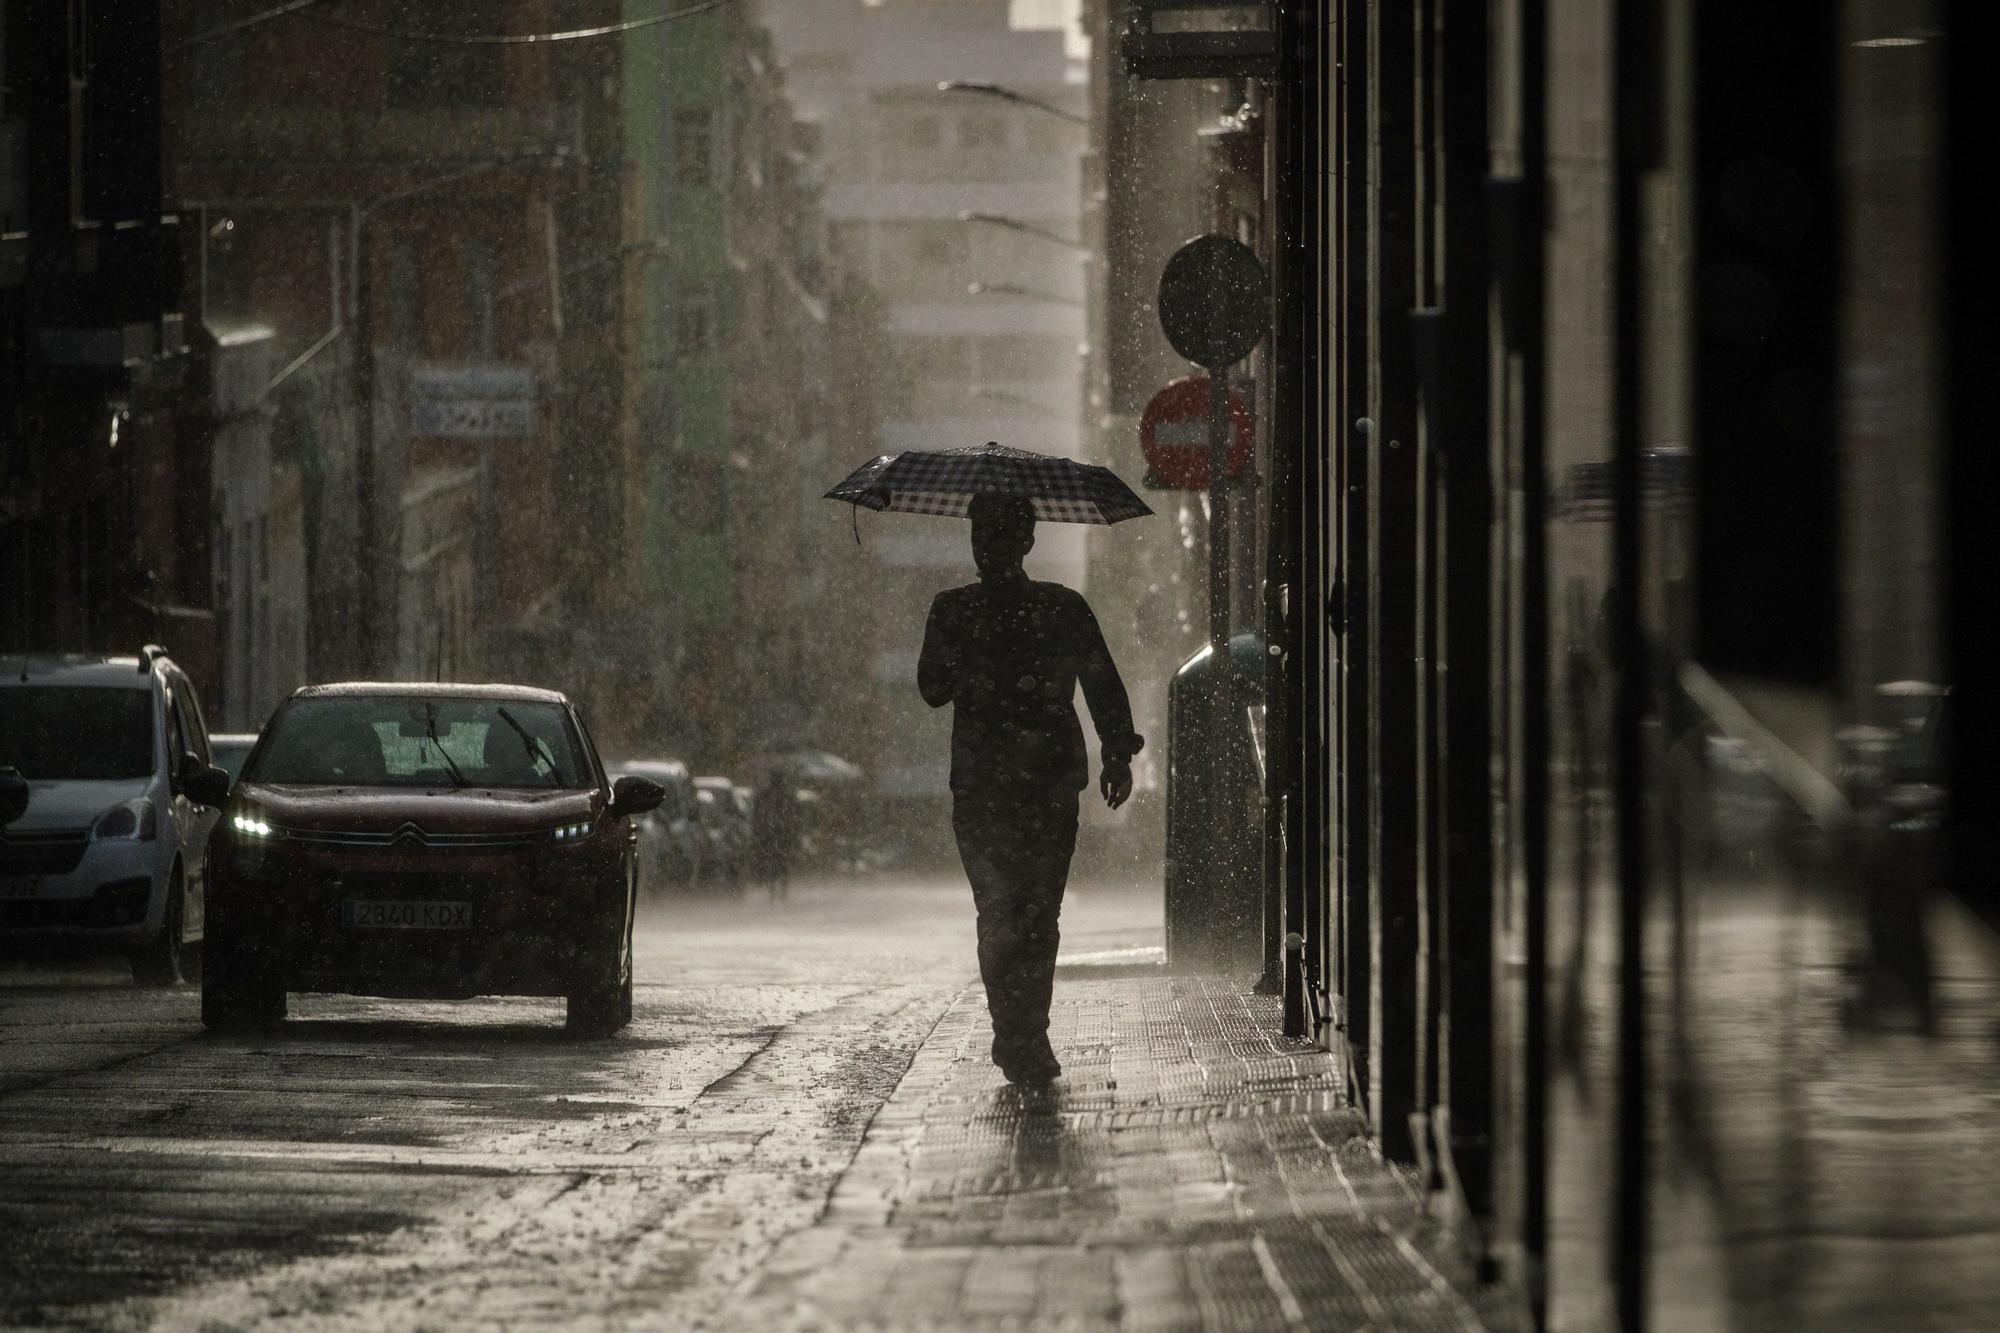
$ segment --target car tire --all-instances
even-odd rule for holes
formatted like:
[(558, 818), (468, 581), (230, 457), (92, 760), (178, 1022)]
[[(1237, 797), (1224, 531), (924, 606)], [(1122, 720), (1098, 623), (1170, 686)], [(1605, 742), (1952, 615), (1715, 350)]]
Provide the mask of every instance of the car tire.
[(632, 983), (633, 967), (629, 939), (621, 933), (619, 946), (623, 953), (622, 979), (609, 982), (599, 981), (570, 992), (566, 1002), (566, 1028), (571, 1034), (588, 1038), (610, 1037), (630, 1023), (632, 1012), (633, 992)]
[(171, 873), (161, 927), (154, 937), (131, 955), (130, 962), (134, 983), (141, 988), (171, 988), (182, 981), (182, 933), (185, 916), (185, 886), (181, 868), (177, 862)]
[(201, 1015), (204, 1026), (217, 1031), (263, 1031), (276, 1027), (287, 1015), (287, 995), (281, 981), (266, 974), (240, 940), (228, 934), (211, 930), (205, 943)]

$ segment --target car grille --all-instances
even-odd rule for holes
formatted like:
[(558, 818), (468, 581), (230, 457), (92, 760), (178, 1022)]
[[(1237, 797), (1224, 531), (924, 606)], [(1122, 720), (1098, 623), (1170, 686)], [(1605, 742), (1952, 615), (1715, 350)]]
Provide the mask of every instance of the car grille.
[(533, 846), (551, 841), (552, 835), (549, 831), (450, 833), (429, 833), (412, 824), (405, 824), (394, 830), (372, 831), (302, 830), (287, 828), (280, 830), (287, 841), (306, 846), (336, 850), (376, 852), (401, 848), (417, 848), (438, 851), (490, 851)]
[(64, 875), (75, 869), (82, 857), (87, 844), (87, 831), (83, 829), (0, 831), (0, 874), (21, 876), (30, 875)]

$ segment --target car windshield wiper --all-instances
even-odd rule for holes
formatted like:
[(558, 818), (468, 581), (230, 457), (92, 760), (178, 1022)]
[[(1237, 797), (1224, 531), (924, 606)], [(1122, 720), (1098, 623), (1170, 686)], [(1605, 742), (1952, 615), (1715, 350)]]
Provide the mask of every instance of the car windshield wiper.
[(436, 711), (434, 706), (426, 707), (426, 736), (434, 746), (447, 767), (456, 788), (462, 788), (468, 785), (466, 779), (446, 750), (436, 730)]
[(502, 705), (495, 710), (520, 738), (530, 757), (531, 765), (538, 759), (546, 764), (548, 785), (561, 787), (562, 781), (552, 754), (541, 740), (531, 733)]

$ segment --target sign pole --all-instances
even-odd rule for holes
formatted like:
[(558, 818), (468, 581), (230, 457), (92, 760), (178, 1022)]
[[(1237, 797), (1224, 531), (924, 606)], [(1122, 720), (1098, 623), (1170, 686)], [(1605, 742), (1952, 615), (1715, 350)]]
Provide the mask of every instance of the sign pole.
[[(1249, 865), (1242, 843), (1248, 813), (1239, 784), (1247, 767), (1246, 716), (1239, 712), (1233, 655), (1230, 651), (1232, 558), (1229, 467), (1233, 427), (1228, 369), (1246, 357), (1269, 330), (1269, 277), (1252, 250), (1233, 238), (1214, 232), (1187, 242), (1170, 258), (1162, 274), (1158, 307), (1163, 331), (1174, 350), (1210, 374), (1207, 410), (1210, 680), (1203, 731), (1208, 744), (1207, 827), (1198, 837), (1207, 852), (1205, 874), (1213, 901), (1237, 907)], [(1261, 856), (1254, 867), (1261, 874)]]
[[(1208, 443), (1209, 470), (1208, 485), (1209, 627), (1213, 666), (1210, 721), (1212, 756), (1208, 771), (1210, 781), (1209, 880), (1216, 889), (1236, 883), (1244, 868), (1235, 860), (1240, 854), (1241, 794), (1238, 790), (1238, 712), (1231, 647), (1232, 553), (1231, 500), (1228, 481), (1228, 457), (1232, 434), (1227, 367), (1210, 367), (1209, 376)], [(1237, 959), (1222, 960), (1233, 967)]]
[(1232, 423), (1229, 404), (1227, 371), (1219, 368), (1210, 370), (1207, 425), (1208, 470), (1209, 624), (1211, 646), (1218, 654), (1226, 652), (1231, 625), (1230, 551), (1231, 537), (1227, 475)]

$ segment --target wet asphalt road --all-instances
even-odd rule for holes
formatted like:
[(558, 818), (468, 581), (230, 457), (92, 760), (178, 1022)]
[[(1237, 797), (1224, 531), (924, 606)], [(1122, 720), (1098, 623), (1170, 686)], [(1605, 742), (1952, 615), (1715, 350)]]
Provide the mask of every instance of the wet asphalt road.
[[(580, 1042), (564, 1035), (560, 1000), (505, 999), (442, 1004), (294, 995), (289, 1022), (267, 1038), (211, 1038), (199, 1027), (197, 990), (136, 991), (113, 961), (0, 965), (0, 1327), (236, 1327), (282, 1318), (292, 1328), (462, 1327), (485, 1324), (728, 1325), (728, 1301), (784, 1236), (811, 1222), (925, 1037), (974, 972), (970, 902), (962, 883), (941, 879), (799, 885), (784, 904), (673, 899), (650, 908), (640, 921), (635, 1022), (614, 1040)], [(1064, 917), (1066, 955), (1158, 944), (1158, 894), (1075, 886)]]

